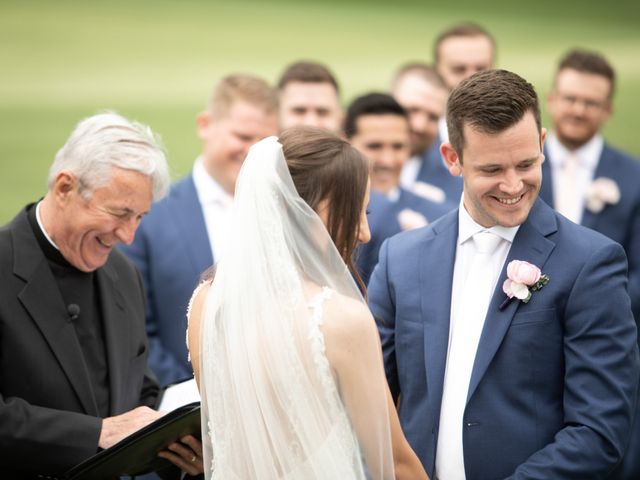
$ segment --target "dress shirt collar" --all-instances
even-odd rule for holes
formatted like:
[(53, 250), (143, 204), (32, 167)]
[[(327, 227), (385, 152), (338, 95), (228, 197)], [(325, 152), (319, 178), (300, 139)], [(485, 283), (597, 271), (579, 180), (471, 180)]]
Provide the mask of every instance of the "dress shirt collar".
[(481, 231), (487, 231), (492, 233), (513, 244), (513, 240), (520, 226), (512, 227), (495, 226), (488, 228), (484, 227), (476, 222), (469, 214), (464, 206), (463, 200), (464, 196), (461, 199), (458, 214), (458, 224), (459, 228), (458, 237), (458, 245), (461, 245), (473, 237), (473, 235)]
[(232, 205), (233, 201), (233, 197), (226, 192), (208, 173), (204, 166), (204, 159), (200, 155), (196, 160), (193, 169), (192, 176), (200, 204), (203, 206), (218, 204), (224, 207), (228, 207)]
[(549, 154), (552, 168), (562, 168), (567, 158), (572, 154), (578, 158), (578, 164), (582, 167), (594, 172), (597, 165), (604, 146), (604, 140), (601, 134), (594, 135), (587, 143), (572, 152), (563, 145), (562, 145), (554, 133), (551, 133), (546, 141), (547, 150)]
[(390, 201), (394, 203), (398, 201), (400, 197), (401, 192), (399, 187), (396, 187), (384, 195), (390, 200)]

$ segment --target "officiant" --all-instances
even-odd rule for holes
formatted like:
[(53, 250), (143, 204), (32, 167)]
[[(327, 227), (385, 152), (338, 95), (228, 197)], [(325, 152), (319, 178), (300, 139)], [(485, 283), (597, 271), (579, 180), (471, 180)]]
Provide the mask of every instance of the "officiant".
[[(159, 391), (157, 382), (147, 367), (147, 341), (144, 322), (144, 294), (139, 275), (131, 263), (113, 247), (119, 243), (131, 244), (141, 217), (149, 210), (152, 200), (163, 196), (169, 182), (166, 158), (150, 129), (113, 113), (103, 113), (82, 120), (57, 154), (50, 169), (47, 194), (40, 201), (28, 205), (7, 225), (0, 229), (0, 411), (0, 478), (25, 479), (59, 476), (72, 467), (160, 417), (161, 413), (152, 409)], [(182, 456), (178, 463), (189, 473), (201, 472), (201, 452), (194, 440), (192, 449), (186, 444), (177, 452)]]

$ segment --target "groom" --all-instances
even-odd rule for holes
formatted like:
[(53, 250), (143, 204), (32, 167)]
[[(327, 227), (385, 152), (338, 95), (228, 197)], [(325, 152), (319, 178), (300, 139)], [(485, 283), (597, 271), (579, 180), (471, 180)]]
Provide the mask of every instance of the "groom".
[[(614, 470), (626, 451), (640, 368), (635, 325), (626, 288), (626, 260), (622, 247), (599, 234), (568, 221), (537, 198), (540, 187), (545, 130), (541, 128), (539, 104), (534, 88), (519, 76), (499, 69), (474, 74), (453, 91), (446, 107), (450, 141), (440, 147), (451, 174), (464, 177), (464, 189), (460, 208), (425, 228), (401, 234), (385, 242), (369, 286), (370, 305), (380, 328), (387, 377), (406, 436), (432, 478), (439, 480), (517, 478), (537, 479), (620, 478)], [(516, 260), (528, 262), (510, 265), (508, 296), (503, 290), (508, 264)]]

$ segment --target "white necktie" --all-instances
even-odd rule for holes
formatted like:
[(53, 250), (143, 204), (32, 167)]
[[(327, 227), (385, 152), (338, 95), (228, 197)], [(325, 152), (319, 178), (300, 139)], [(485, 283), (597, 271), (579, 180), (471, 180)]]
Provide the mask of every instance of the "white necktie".
[(577, 178), (579, 165), (579, 159), (576, 154), (571, 153), (565, 160), (561, 173), (560, 190), (557, 194), (556, 206), (556, 210), (569, 219), (577, 224), (583, 207), (583, 202), (579, 194)]
[(463, 448), (463, 420), (470, 380), (477, 349), (488, 308), (495, 286), (498, 269), (492, 259), (492, 254), (502, 240), (499, 236), (487, 231), (475, 233), (473, 239), (475, 250), (472, 254), (468, 273), (462, 288), (459, 304), (455, 306), (451, 327), (441, 409), (440, 424), (438, 435), (436, 461), (436, 471), (438, 480), (465, 480)]

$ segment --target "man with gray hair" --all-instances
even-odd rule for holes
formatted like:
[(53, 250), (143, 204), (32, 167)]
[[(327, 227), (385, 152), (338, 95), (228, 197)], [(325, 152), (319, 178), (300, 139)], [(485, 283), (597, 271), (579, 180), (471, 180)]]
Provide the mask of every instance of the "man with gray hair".
[[(49, 175), (48, 191), (42, 200), (27, 206), (7, 225), (0, 229), (0, 449), (0, 477), (24, 479), (58, 475), (162, 416), (152, 408), (158, 395), (158, 384), (147, 367), (147, 342), (144, 326), (144, 294), (140, 278), (132, 264), (113, 246), (132, 242), (141, 217), (149, 211), (152, 200), (164, 196), (169, 180), (165, 155), (148, 127), (132, 122), (114, 113), (102, 113), (81, 121), (56, 156)], [(184, 437), (183, 459), (175, 462), (191, 473), (201, 472), (201, 464), (191, 458), (201, 459), (200, 444), (192, 437)]]

